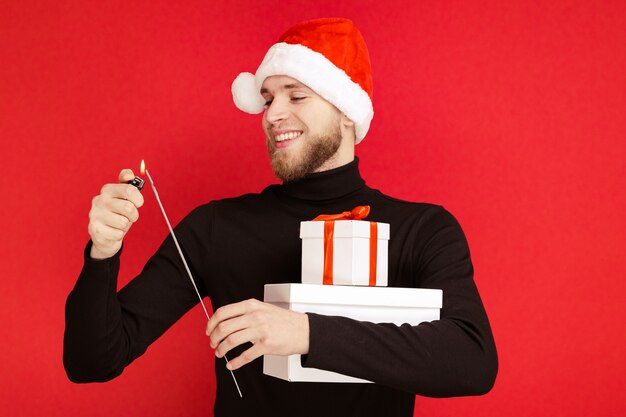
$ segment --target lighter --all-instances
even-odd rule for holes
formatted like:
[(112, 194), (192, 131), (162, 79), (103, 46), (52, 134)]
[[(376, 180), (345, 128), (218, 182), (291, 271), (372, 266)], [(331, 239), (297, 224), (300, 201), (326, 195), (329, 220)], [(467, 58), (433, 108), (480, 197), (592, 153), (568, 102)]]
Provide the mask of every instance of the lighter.
[(133, 180), (128, 181), (127, 183), (132, 185), (136, 187), (140, 192), (144, 186), (145, 182), (144, 180), (139, 177), (136, 176)]

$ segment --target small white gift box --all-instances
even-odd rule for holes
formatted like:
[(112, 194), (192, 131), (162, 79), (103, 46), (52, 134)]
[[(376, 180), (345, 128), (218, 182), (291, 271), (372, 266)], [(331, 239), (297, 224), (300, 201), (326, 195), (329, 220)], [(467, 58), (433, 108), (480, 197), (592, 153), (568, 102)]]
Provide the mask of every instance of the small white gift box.
[[(302, 240), (302, 265), (301, 282), (307, 284), (358, 285), (369, 286), (387, 286), (388, 278), (388, 254), (389, 224), (357, 220), (345, 220), (323, 221), (319, 220), (301, 222), (300, 236)], [(329, 225), (333, 225), (329, 239)]]
[[(296, 312), (309, 312), (326, 315), (343, 316), (357, 320), (378, 323), (387, 323), (416, 325), (422, 322), (439, 320), (443, 294), (442, 290), (428, 289), (323, 285), (303, 284), (266, 284), (264, 291), (264, 301)], [(289, 381), (314, 382), (339, 382), (364, 383), (369, 381), (315, 368), (305, 368), (301, 366), (301, 355), (280, 356), (264, 355), (263, 373)]]

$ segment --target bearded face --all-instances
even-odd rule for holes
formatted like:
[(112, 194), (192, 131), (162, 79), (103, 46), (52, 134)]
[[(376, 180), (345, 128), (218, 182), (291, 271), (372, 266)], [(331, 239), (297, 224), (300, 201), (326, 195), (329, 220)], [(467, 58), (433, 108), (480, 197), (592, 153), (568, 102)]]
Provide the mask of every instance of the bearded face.
[(288, 150), (277, 149), (276, 144), (271, 135), (266, 132), (268, 152), (273, 170), (276, 176), (285, 182), (297, 180), (303, 178), (306, 174), (318, 171), (334, 157), (340, 147), (342, 139), (342, 135), (338, 125), (329, 126), (327, 131), (316, 134), (306, 133), (307, 136), (298, 138), (302, 141), (298, 149)]
[(342, 114), (338, 109), (299, 81), (287, 76), (271, 76), (264, 81), (261, 92), (266, 101), (266, 108), (263, 119), (263, 125), (266, 137), (268, 151), (273, 169), (277, 177), (286, 182), (303, 178), (307, 174), (327, 170), (350, 162), (354, 157), (354, 138), (350, 147), (342, 129)]

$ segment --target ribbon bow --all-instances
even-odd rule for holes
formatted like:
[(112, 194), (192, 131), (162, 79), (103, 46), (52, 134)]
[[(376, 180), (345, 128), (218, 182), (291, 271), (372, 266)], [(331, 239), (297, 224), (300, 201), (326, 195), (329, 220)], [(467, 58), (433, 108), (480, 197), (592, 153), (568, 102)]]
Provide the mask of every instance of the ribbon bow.
[[(368, 216), (370, 212), (370, 206), (358, 206), (349, 211), (345, 211), (338, 214), (322, 214), (313, 219), (313, 221), (324, 221), (324, 260), (323, 285), (333, 285), (333, 250), (334, 220), (361, 220)], [(376, 286), (377, 249), (378, 231), (376, 222), (370, 222), (370, 260), (369, 265), (370, 269), (369, 276), (369, 286)]]
[(314, 221), (323, 220), (361, 220), (365, 218), (369, 215), (370, 211), (370, 206), (357, 206), (350, 211), (345, 211), (341, 213), (337, 214), (322, 214), (313, 219)]

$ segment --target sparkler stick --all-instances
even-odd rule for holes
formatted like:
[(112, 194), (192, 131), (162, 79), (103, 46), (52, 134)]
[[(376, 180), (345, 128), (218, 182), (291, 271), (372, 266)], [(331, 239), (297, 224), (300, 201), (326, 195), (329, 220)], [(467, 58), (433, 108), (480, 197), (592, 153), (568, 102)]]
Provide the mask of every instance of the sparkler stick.
[[(157, 201), (167, 225), (176, 247), (189, 277), (196, 293), (199, 299), (207, 319), (210, 320), (210, 317), (202, 298), (199, 292), (194, 279), (189, 268), (170, 222), (162, 204), (157, 190), (149, 172), (145, 167), (144, 161), (142, 159), (141, 169), (142, 173), (145, 171)], [(242, 393), (235, 376), (232, 370), (229, 370), (233, 379), (240, 397), (242, 398)], [(229, 362), (225, 354), (224, 357), (227, 365)]]

